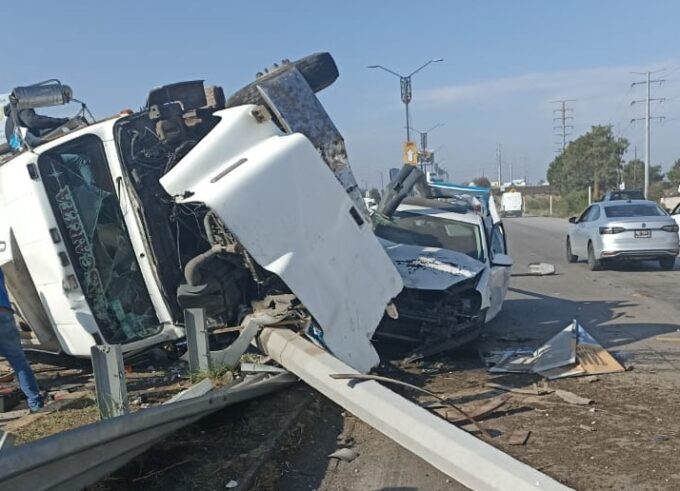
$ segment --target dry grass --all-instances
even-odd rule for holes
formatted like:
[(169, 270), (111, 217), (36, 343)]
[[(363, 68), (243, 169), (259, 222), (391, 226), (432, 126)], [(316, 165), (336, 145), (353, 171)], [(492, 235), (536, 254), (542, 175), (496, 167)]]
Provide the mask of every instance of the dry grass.
[(57, 411), (44, 415), (27, 425), (17, 429), (13, 432), (17, 438), (17, 444), (23, 444), (49, 436), (54, 434), (99, 421), (99, 413), (93, 399), (85, 398), (74, 402), (70, 408)]

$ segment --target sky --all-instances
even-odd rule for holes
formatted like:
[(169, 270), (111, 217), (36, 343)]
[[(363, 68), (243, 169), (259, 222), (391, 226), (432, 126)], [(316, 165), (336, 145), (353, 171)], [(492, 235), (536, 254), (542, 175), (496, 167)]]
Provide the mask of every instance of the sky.
[[(652, 85), (652, 96), (667, 100), (652, 104), (652, 115), (667, 118), (652, 123), (651, 161), (667, 170), (680, 155), (680, 37), (677, 33), (680, 1), (635, 2), (626, 0), (499, 1), (433, 1), (369, 0), (349, 2), (264, 0), (249, 2), (208, 1), (36, 1), (15, 3), (3, 13), (3, 60), (0, 64), (0, 94), (16, 87), (56, 77), (73, 88), (76, 97), (86, 102), (98, 119), (143, 105), (149, 89), (166, 83), (199, 79), (224, 87), (228, 94), (253, 80), (255, 73), (284, 58), (296, 59), (318, 51), (330, 51), (341, 73), (337, 81), (318, 95), (345, 138), (352, 166), (361, 186), (377, 186), (390, 168), (400, 165), (406, 118), (400, 98), (398, 77), (367, 66), (378, 64), (406, 75), (431, 59), (444, 58), (412, 76), (411, 126), (422, 131), (443, 123), (429, 134), (429, 145), (453, 181), (464, 182), (480, 175), (497, 176), (496, 149), (500, 143), (503, 155), (503, 179), (527, 177), (531, 183), (543, 178), (558, 146), (553, 123), (554, 99), (574, 99), (572, 139), (588, 131), (593, 124), (612, 124), (616, 134), (630, 140), (629, 158), (644, 156), (644, 122), (631, 123), (631, 119), (644, 116), (644, 105), (630, 103), (645, 96), (644, 86), (630, 86), (645, 77), (630, 73), (661, 70), (652, 77), (666, 82)], [(76, 107), (44, 112), (60, 115)]]

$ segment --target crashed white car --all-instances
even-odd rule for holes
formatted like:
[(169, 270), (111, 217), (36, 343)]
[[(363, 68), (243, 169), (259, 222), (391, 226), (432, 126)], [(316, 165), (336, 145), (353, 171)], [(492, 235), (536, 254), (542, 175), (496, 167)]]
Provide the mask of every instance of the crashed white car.
[(428, 199), (413, 198), (403, 201), (390, 221), (378, 220), (375, 230), (387, 252), (401, 274), (405, 287), (395, 301), (399, 315), (398, 320), (385, 319), (376, 335), (401, 339), (411, 339), (435, 350), (451, 349), (474, 340), (479, 335), (482, 325), (494, 318), (500, 311), (508, 288), (512, 261), (508, 254), (504, 229), (499, 217), (483, 209), (480, 203), (463, 200), (452, 202)]
[[(151, 90), (144, 109), (88, 125), (79, 120), (53, 132), (43, 144), (13, 154), (6, 145), (0, 149), (0, 260), (23, 327), (30, 330), (35, 347), (87, 358), (93, 344), (120, 344), (124, 352), (132, 352), (183, 336), (183, 308), (203, 307), (212, 325), (238, 325), (256, 300), (275, 294), (293, 292), (321, 334), (319, 341), (350, 366), (365, 372), (380, 361), (370, 340), (388, 305), (404, 286), (399, 274), (373, 233), (370, 219), (349, 165), (343, 139), (314, 94), (337, 79), (337, 67), (328, 53), (320, 53), (292, 63), (286, 61), (226, 100), (219, 87), (205, 87), (202, 81), (177, 83)], [(10, 97), (13, 111), (68, 102), (71, 91), (57, 82), (15, 89)]]

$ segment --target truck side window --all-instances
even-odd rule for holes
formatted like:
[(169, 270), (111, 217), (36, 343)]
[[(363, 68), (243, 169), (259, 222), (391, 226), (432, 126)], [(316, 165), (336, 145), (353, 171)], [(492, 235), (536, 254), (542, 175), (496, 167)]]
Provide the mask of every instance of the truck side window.
[(126, 343), (158, 333), (161, 328), (146, 287), (121, 212), (101, 141), (93, 135), (88, 135), (64, 144), (41, 155), (37, 162), (47, 194), (81, 288), (103, 336), (108, 343)]

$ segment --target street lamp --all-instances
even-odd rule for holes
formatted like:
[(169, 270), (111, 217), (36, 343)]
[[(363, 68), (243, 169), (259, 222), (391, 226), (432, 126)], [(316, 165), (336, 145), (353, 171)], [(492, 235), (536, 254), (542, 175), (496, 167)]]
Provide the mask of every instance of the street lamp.
[(398, 77), (400, 78), (401, 94), (401, 101), (405, 104), (406, 120), (406, 136), (407, 141), (410, 141), (410, 131), (409, 108), (409, 104), (412, 98), (411, 81), (411, 77), (432, 63), (443, 61), (443, 58), (439, 58), (430, 60), (409, 74), (405, 76), (398, 73), (381, 65), (371, 65), (367, 68), (378, 68)]
[(428, 145), (428, 134), (435, 129), (443, 126), (447, 123), (439, 123), (424, 131), (419, 130), (415, 128), (411, 127), (411, 129), (420, 135), (421, 139), (421, 150), (425, 150)]

